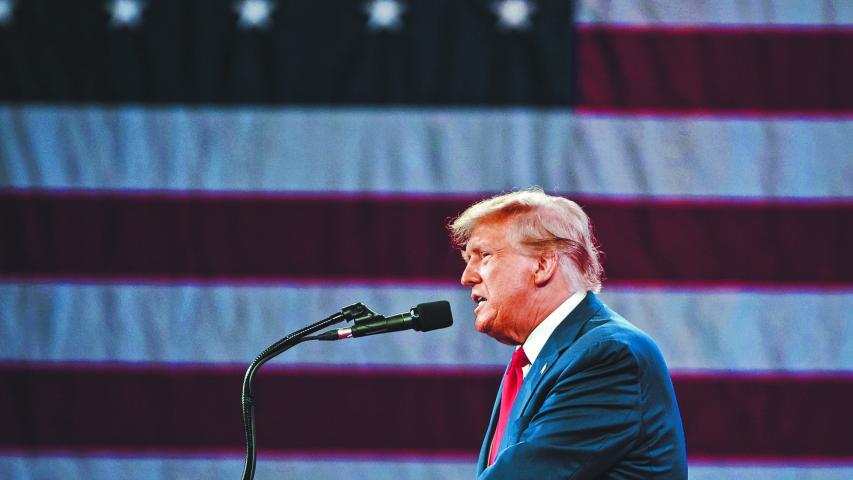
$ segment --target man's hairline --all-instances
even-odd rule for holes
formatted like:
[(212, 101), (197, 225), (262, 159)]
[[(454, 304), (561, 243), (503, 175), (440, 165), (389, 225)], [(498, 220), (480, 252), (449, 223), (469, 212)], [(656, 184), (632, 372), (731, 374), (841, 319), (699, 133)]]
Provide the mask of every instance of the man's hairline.
[[(471, 222), (470, 232), (464, 243), (459, 246), (460, 252), (464, 261), (468, 261), (466, 251), (475, 230), (485, 224), (511, 224), (514, 220), (531, 211), (522, 211), (508, 212), (504, 210), (499, 210), (483, 216)], [(517, 229), (508, 228), (504, 235), (509, 241), (514, 250), (523, 255), (537, 259), (549, 255), (556, 255), (560, 260), (566, 256), (556, 251), (543, 251), (525, 244), (519, 236), (511, 233), (519, 230)], [(565, 259), (570, 262), (568, 268), (575, 268), (571, 259), (566, 257)], [(560, 261), (561, 271), (564, 267)]]

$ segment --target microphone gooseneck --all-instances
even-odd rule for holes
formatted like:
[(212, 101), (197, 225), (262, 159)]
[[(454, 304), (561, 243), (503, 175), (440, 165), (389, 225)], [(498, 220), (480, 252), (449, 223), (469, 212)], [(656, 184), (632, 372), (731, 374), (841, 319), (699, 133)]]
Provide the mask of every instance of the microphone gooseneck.
[(354, 321), (376, 315), (373, 311), (361, 303), (357, 303), (344, 308), (340, 311), (320, 321), (296, 331), (275, 342), (257, 356), (249, 366), (244, 376), (241, 401), (246, 445), (246, 454), (242, 480), (252, 480), (255, 472), (256, 462), (255, 428), (254, 419), (254, 398), (253, 381), (256, 374), (263, 364), (292, 347), (302, 342), (317, 338), (309, 335), (337, 323), (348, 320)]
[[(242, 480), (252, 480), (255, 474), (256, 460), (253, 381), (256, 373), (263, 364), (297, 344), (310, 340), (334, 340), (411, 329), (424, 332), (452, 325), (452, 316), (448, 301), (438, 301), (420, 304), (406, 312), (388, 317), (380, 315), (361, 303), (351, 305), (325, 319), (290, 334), (273, 344), (261, 353), (249, 366), (244, 376), (241, 401), (246, 445), (246, 454)], [(312, 337), (311, 334), (343, 321), (353, 321), (353, 327), (331, 330)]]

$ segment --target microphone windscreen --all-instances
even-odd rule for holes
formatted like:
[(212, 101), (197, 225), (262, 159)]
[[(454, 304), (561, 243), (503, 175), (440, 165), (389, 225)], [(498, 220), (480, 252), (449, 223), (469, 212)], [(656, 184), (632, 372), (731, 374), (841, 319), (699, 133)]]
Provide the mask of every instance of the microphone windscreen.
[(416, 330), (421, 331), (429, 331), (451, 326), (453, 322), (450, 306), (448, 301), (436, 301), (419, 304), (415, 307), (418, 313), (418, 318), (416, 322), (417, 327)]

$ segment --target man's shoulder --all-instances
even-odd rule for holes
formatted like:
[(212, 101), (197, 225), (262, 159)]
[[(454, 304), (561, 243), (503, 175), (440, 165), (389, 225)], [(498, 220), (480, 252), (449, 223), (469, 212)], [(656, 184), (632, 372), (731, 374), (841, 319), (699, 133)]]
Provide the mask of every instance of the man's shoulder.
[(621, 347), (633, 349), (639, 349), (648, 348), (655, 345), (653, 340), (646, 333), (606, 306), (603, 306), (593, 317), (588, 320), (579, 333), (574, 345), (585, 347), (596, 345), (617, 348)]
[(599, 363), (622, 358), (629, 363), (636, 363), (639, 368), (643, 369), (652, 366), (665, 368), (665, 364), (661, 353), (657, 345), (649, 335), (622, 317), (605, 306), (585, 324), (575, 341), (565, 347), (561, 357), (570, 362), (580, 362), (584, 361)]

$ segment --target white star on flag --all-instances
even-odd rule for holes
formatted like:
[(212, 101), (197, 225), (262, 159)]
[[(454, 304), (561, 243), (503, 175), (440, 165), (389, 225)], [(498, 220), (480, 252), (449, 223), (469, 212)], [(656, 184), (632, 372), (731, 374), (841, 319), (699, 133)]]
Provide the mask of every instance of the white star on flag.
[(106, 5), (107, 10), (111, 13), (110, 26), (117, 28), (125, 27), (132, 28), (140, 23), (145, 4), (142, 0), (113, 0)]
[(15, 6), (15, 0), (0, 0), (0, 25), (6, 25), (11, 24), (12, 19)]
[(498, 16), (499, 24), (501, 28), (511, 30), (525, 30), (531, 28), (530, 17), (536, 10), (536, 6), (525, 0), (501, 0), (501, 1), (493, 3), (491, 7), (493, 12)]
[(368, 24), (368, 28), (372, 30), (399, 30), (402, 26), (401, 16), (407, 7), (396, 0), (373, 0), (365, 5), (364, 10), (369, 15)]
[(239, 26), (244, 29), (265, 29), (270, 25), (271, 21), (270, 17), (277, 5), (269, 0), (242, 0), (234, 5), (234, 9), (238, 12), (240, 17), (238, 23)]

